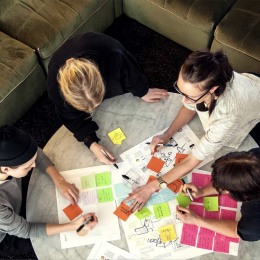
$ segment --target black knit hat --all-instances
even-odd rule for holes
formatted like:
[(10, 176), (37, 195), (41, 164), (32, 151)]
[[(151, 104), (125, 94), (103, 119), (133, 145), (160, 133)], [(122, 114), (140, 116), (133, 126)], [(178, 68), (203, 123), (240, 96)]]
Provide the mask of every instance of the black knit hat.
[(8, 125), (3, 125), (5, 126), (0, 127), (0, 166), (5, 166), (9, 167), (21, 165), (29, 161), (37, 153), (38, 146), (35, 140), (28, 134), (24, 131)]

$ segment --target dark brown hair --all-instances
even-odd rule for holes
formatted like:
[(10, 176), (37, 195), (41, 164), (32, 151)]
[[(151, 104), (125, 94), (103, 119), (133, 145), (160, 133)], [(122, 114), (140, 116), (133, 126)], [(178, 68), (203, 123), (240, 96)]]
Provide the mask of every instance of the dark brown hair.
[(229, 195), (236, 201), (245, 201), (256, 200), (260, 199), (260, 154), (258, 154), (254, 150), (247, 152), (238, 152), (230, 153), (216, 160), (212, 167), (213, 168), (211, 181), (215, 189), (220, 193), (225, 190), (229, 191)]
[[(233, 70), (230, 64), (229, 64), (227, 56), (223, 52), (222, 50), (219, 50), (214, 53), (211, 53), (207, 50), (205, 50), (192, 52), (182, 66), (181, 73), (183, 80), (192, 84), (199, 83), (203, 82), (202, 86), (202, 90), (208, 90), (215, 86), (219, 86), (215, 91), (215, 95), (219, 97), (219, 96), (223, 94), (226, 88), (227, 83), (230, 82), (233, 77)], [(209, 109), (210, 116), (215, 107), (216, 103), (212, 95), (212, 100)]]

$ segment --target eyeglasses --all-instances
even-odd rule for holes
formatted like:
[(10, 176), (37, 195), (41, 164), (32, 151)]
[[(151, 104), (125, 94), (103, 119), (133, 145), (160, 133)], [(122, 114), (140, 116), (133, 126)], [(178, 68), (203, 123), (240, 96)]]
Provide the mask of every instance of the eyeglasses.
[(209, 93), (210, 89), (208, 90), (201, 96), (197, 99), (196, 100), (191, 98), (185, 94), (181, 92), (178, 86), (177, 85), (177, 80), (173, 85), (173, 86), (179, 94), (183, 95), (184, 96), (188, 99), (194, 102), (195, 103), (197, 102), (208, 93)]

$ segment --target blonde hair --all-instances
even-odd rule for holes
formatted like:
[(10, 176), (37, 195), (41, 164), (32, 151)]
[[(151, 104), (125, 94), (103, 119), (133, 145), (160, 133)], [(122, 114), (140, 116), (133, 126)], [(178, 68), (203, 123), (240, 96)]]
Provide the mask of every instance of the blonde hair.
[(72, 106), (78, 110), (83, 111), (87, 113), (93, 113), (96, 106), (102, 102), (105, 92), (105, 87), (103, 82), (102, 77), (97, 66), (93, 63), (86, 59), (82, 58), (77, 59), (73, 58), (69, 58), (64, 66), (60, 68), (57, 79), (60, 86), (61, 91), (66, 101)]

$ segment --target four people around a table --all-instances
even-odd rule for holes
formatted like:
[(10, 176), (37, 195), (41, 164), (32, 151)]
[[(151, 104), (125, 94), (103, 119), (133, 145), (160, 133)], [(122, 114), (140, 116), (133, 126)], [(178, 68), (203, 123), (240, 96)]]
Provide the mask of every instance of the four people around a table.
[[(182, 177), (198, 166), (206, 158), (213, 155), (225, 145), (236, 150), (249, 133), (260, 120), (260, 77), (251, 73), (235, 73), (229, 63), (227, 56), (222, 52), (196, 51), (189, 56), (181, 67), (178, 79), (174, 84), (175, 89), (179, 93), (183, 106), (170, 126), (164, 134), (154, 137), (151, 143), (151, 155), (164, 148), (156, 146), (162, 143), (166, 144), (173, 135), (197, 114), (201, 120), (205, 133), (199, 142), (194, 146), (190, 155), (174, 168), (159, 178), (134, 190), (124, 202), (134, 200), (130, 207), (131, 211), (140, 210), (156, 190), (165, 188), (170, 183)], [(92, 151), (99, 161), (109, 165), (116, 162), (114, 156), (104, 147), (98, 143), (100, 139), (95, 135), (99, 125), (91, 119), (95, 109), (104, 100), (129, 92), (147, 102), (158, 102), (169, 97), (166, 90), (150, 88), (135, 59), (119, 42), (103, 34), (97, 33), (85, 33), (65, 42), (52, 57), (49, 66), (47, 86), (49, 96), (62, 123), (72, 132), (77, 140), (84, 143)], [(81, 232), (84, 235), (96, 225), (98, 221), (94, 213), (89, 213), (68, 224), (30, 223), (26, 220), (25, 209), (26, 197), (22, 196), (21, 185), (27, 190), (26, 184), (22, 180), (34, 166), (50, 176), (62, 196), (74, 204), (78, 201), (79, 190), (64, 180), (50, 160), (38, 146), (33, 138), (23, 131), (11, 126), (2, 126), (0, 132), (0, 254), (20, 253), (26, 251), (31, 245), (28, 238), (33, 237), (48, 236), (62, 232), (76, 230), (89, 216), (93, 216), (93, 221), (86, 225)], [(193, 224), (210, 229), (218, 233), (232, 237), (238, 237), (248, 241), (257, 241), (260, 236), (259, 224), (260, 218), (260, 151), (256, 149), (248, 152), (232, 153), (221, 157), (212, 165), (212, 177), (210, 186), (200, 188), (191, 183), (183, 185), (182, 190), (185, 196), (188, 187), (195, 198), (220, 193), (228, 193), (233, 199), (243, 202), (241, 210), (242, 218), (238, 221), (206, 219), (198, 216), (191, 210), (177, 206), (176, 210), (179, 218), (184, 223)], [(115, 161), (108, 160), (101, 151), (102, 148)]]

